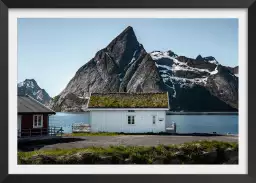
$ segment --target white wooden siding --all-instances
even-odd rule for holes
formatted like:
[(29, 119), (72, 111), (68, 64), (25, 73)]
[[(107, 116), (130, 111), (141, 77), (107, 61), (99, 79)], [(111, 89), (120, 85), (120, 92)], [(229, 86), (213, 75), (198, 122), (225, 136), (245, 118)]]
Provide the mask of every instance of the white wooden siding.
[[(109, 111), (103, 110), (92, 110), (94, 111), (90, 111), (90, 115), (91, 129), (92, 132), (114, 132), (137, 133), (155, 132), (156, 133), (165, 131), (166, 111), (152, 110), (143, 110), (132, 112), (128, 112), (128, 110), (117, 111), (113, 110), (107, 110)], [(128, 116), (130, 115), (134, 115), (135, 117), (135, 124), (128, 124)], [(154, 114), (156, 117), (156, 122), (157, 123), (153, 124), (153, 118)], [(162, 118), (162, 121), (158, 120)]]

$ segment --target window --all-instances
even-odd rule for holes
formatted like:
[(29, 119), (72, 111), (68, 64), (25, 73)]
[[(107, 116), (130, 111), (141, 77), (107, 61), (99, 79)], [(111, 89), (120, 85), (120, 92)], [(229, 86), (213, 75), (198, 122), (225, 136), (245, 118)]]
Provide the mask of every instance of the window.
[(157, 123), (156, 122), (156, 116), (152, 116), (153, 118), (153, 124)]
[(133, 110), (128, 110), (128, 112), (136, 112)]
[(128, 124), (135, 124), (135, 116), (128, 116)]
[(39, 128), (43, 127), (43, 115), (33, 115), (33, 128)]

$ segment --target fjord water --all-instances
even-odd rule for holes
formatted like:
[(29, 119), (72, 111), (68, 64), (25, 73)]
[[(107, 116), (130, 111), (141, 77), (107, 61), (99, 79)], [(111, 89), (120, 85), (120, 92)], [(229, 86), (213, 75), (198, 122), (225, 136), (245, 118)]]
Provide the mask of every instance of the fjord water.
[[(211, 133), (215, 132), (221, 134), (225, 134), (229, 133), (234, 134), (238, 134), (238, 115), (233, 114), (231, 115), (222, 115), (224, 114), (219, 115), (213, 114), (215, 115), (180, 115), (174, 114), (176, 115), (167, 115), (167, 125), (173, 122), (177, 123), (177, 133)], [(49, 121), (49, 125), (54, 126), (63, 127), (65, 133), (70, 133), (72, 130), (72, 123), (84, 123), (89, 124), (89, 112), (77, 113), (65, 113), (59, 112), (54, 115), (50, 116)]]

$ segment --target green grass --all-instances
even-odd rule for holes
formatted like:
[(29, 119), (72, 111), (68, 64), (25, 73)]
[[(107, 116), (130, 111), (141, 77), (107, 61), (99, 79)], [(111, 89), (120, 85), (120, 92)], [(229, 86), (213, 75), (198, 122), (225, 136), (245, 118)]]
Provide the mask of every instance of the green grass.
[(119, 108), (126, 108), (130, 107), (133, 108), (140, 107), (138, 108), (145, 107), (168, 108), (168, 100), (167, 93), (150, 93), (144, 94), (146, 93), (110, 93), (108, 94), (92, 94), (90, 98), (89, 107), (101, 107), (106, 108), (110, 107)]
[(87, 136), (113, 136), (120, 135), (122, 134), (107, 132), (82, 132), (80, 133), (67, 133), (62, 135), (65, 136), (72, 136), (76, 137)]
[[(163, 163), (170, 163), (170, 161), (174, 159), (178, 159), (182, 163), (190, 162), (191, 163), (202, 163), (206, 162), (221, 163), (226, 160), (223, 154), (225, 150), (229, 148), (233, 149), (238, 150), (238, 143), (231, 143), (216, 141), (196, 141), (194, 142), (186, 143), (178, 145), (159, 145), (155, 147), (133, 146), (110, 146), (105, 148), (101, 147), (94, 147), (78, 149), (65, 149), (45, 150), (41, 150), (29, 152), (18, 152), (18, 162), (21, 164), (64, 164), (84, 164), (88, 163), (91, 164), (95, 164), (103, 156), (109, 157), (112, 164), (122, 162), (126, 159), (129, 159), (132, 163), (139, 164), (151, 164), (157, 160), (161, 161)], [(215, 160), (207, 159), (203, 156), (203, 152), (210, 152), (212, 151), (217, 151), (218, 156)], [(35, 159), (36, 155), (43, 157)]]

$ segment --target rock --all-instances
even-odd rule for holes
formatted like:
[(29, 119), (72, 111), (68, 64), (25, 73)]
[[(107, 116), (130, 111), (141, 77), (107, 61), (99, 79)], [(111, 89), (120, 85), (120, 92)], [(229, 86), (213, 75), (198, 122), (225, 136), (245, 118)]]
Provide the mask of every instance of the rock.
[(99, 159), (94, 163), (97, 164), (112, 164), (112, 156), (99, 156)]
[(169, 163), (172, 164), (181, 164), (181, 163), (180, 159), (176, 158), (174, 158), (170, 160)]
[(195, 111), (200, 112), (217, 111), (219, 112), (238, 111), (238, 79), (228, 67), (222, 66), (213, 56), (203, 57), (200, 55), (195, 59), (183, 56), (179, 56), (170, 50), (165, 52), (157, 51), (147, 53), (142, 44), (139, 43), (134, 32), (133, 28), (129, 26), (120, 34), (115, 38), (104, 48), (98, 51), (93, 58), (85, 64), (76, 72), (74, 77), (70, 80), (66, 87), (49, 106), (56, 111), (71, 112), (85, 111), (87, 108), (89, 94), (92, 92), (96, 93), (107, 92), (163, 92), (168, 91), (169, 95), (169, 101), (172, 111)]
[(49, 105), (50, 101), (51, 101), (51, 97), (49, 95), (45, 90), (40, 88), (37, 83), (34, 79), (27, 79), (17, 84), (18, 91), (18, 95), (28, 95), (32, 97), (36, 100), (43, 104), (48, 105)]
[(67, 155), (63, 157), (64, 163), (65, 164), (83, 164), (83, 157), (81, 153), (75, 153), (77, 154)]
[[(184, 156), (185, 152), (184, 154), (184, 151), (181, 150), (176, 152), (175, 151), (174, 156), (178, 156), (176, 157), (180, 156)], [(182, 146), (181, 149), (185, 147), (183, 146)]]
[(202, 155), (205, 162), (210, 163), (215, 163), (218, 157), (218, 153), (216, 149), (214, 149), (208, 152), (203, 152), (203, 155)]
[(224, 155), (225, 159), (230, 160), (231, 160), (231, 162), (237, 159), (238, 159), (238, 150), (236, 149), (229, 148), (224, 151)]
[(157, 159), (155, 160), (154, 160), (152, 164), (164, 164), (164, 159)]
[(32, 163), (30, 164), (54, 164), (56, 163), (56, 159), (53, 157), (48, 155), (44, 155), (38, 154), (39, 155), (35, 155), (31, 157), (29, 161)]
[(226, 164), (238, 164), (238, 156), (234, 157), (233, 157), (228, 160)]
[(129, 158), (127, 158), (124, 160), (124, 164), (132, 164), (132, 160)]
[(162, 81), (154, 62), (144, 49), (142, 45), (138, 42), (132, 27), (128, 27), (119, 35), (105, 48), (97, 52), (94, 58), (93, 58), (87, 63), (79, 69), (63, 91), (61, 92), (57, 101), (51, 103), (51, 108), (60, 111), (85, 111), (89, 100), (82, 100), (88, 97), (90, 92), (99, 92), (97, 93), (106, 92), (154, 92), (161, 91), (161, 85)]

